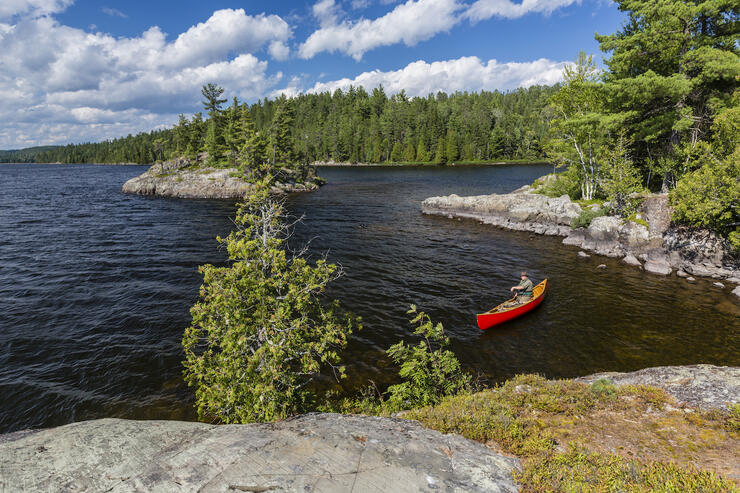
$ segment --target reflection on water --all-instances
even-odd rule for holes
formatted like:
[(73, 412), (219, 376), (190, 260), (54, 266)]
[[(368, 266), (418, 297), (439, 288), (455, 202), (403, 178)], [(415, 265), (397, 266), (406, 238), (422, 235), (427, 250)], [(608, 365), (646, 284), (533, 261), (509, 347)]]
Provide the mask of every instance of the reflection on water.
[[(692, 285), (676, 278), (654, 276), (599, 256), (583, 260), (557, 239), (495, 229), (478, 223), (420, 215), (420, 201), (428, 196), (455, 193), (463, 195), (510, 191), (551, 170), (547, 165), (455, 168), (327, 168), (320, 171), (330, 182), (318, 192), (292, 196), (287, 204), (294, 213), (307, 215), (294, 240), (311, 243), (313, 253), (329, 251), (329, 259), (343, 265), (347, 274), (333, 286), (330, 293), (363, 318), (365, 329), (356, 336), (348, 352), (350, 388), (369, 379), (384, 383), (394, 376), (382, 351), (409, 333), (405, 310), (413, 302), (444, 324), (463, 363), (496, 381), (521, 372), (539, 372), (551, 377), (580, 375), (602, 370), (631, 370), (653, 365), (703, 363), (740, 365), (739, 304), (704, 280)], [(224, 262), (214, 237), (228, 233), (235, 207), (229, 202), (174, 200), (122, 195), (119, 187), (127, 179), (144, 171), (144, 167), (0, 165), (0, 380), (0, 432), (107, 416), (172, 419), (193, 419), (190, 391), (182, 385), (180, 340), (200, 283), (198, 264)], [(546, 276), (552, 284), (546, 301), (534, 313), (483, 333), (475, 326), (475, 315), (506, 298), (521, 269), (527, 269), (535, 282)], [(594, 269), (605, 262), (607, 270)]]

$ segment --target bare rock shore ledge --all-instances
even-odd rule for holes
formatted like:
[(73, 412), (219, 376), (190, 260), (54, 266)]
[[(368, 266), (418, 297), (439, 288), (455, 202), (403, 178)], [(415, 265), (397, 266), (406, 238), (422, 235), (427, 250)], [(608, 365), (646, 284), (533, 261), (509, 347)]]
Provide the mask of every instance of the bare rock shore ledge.
[[(183, 157), (169, 161), (153, 164), (144, 174), (126, 181), (122, 188), (123, 193), (183, 198), (222, 199), (240, 199), (250, 190), (251, 185), (242, 178), (240, 172), (235, 168), (216, 168), (199, 165), (199, 161), (192, 161)], [(316, 190), (324, 182), (310, 171), (308, 175), (302, 176), (296, 171), (283, 168), (273, 188), (274, 193), (286, 193)]]
[[(551, 198), (533, 192), (531, 187), (525, 186), (512, 193), (462, 197), (457, 195), (431, 197), (422, 201), (422, 212), (427, 214), (475, 219), (505, 229), (534, 232), (538, 234), (564, 236), (563, 243), (609, 257), (622, 257), (624, 262), (654, 274), (669, 275), (675, 271), (679, 277), (704, 276), (740, 284), (740, 260), (732, 252), (726, 241), (707, 230), (691, 229), (670, 224), (671, 209), (666, 195), (651, 195), (643, 201), (639, 214), (648, 226), (613, 216), (596, 217), (587, 228), (571, 229), (571, 223), (582, 211), (581, 205), (571, 201), (567, 195)], [(740, 285), (732, 292), (740, 297)]]
[[(365, 416), (313, 413), (274, 423), (243, 425), (212, 425), (191, 422), (102, 419), (75, 423), (51, 429), (23, 431), (0, 436), (0, 491), (14, 491), (203, 492), (241, 491), (246, 492), (286, 491), (291, 492), (413, 492), (428, 491), (451, 492), (513, 492), (519, 490), (511, 474), (521, 466), (518, 459), (497, 454), (482, 444), (451, 434), (446, 435), (425, 428), (415, 421)], [(740, 368), (696, 365), (650, 368), (630, 373), (603, 373), (581, 378), (586, 383), (605, 377), (617, 385), (643, 384), (661, 387), (689, 407), (710, 409), (726, 407), (740, 398)]]

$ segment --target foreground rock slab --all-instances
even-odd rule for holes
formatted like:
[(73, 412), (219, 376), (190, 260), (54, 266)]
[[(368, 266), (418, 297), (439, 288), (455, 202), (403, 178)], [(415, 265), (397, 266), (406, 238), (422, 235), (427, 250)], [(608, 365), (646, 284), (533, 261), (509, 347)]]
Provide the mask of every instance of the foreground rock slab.
[(0, 491), (215, 492), (237, 491), (342, 492), (510, 492), (519, 491), (510, 474), (519, 466), (518, 460), (495, 454), (483, 445), (455, 435), (446, 435), (424, 428), (418, 422), (398, 419), (330, 414), (309, 414), (278, 423), (243, 425), (211, 425), (190, 422), (105, 419), (75, 423), (57, 428), (0, 436)]
[(615, 385), (648, 385), (661, 388), (678, 400), (692, 407), (708, 409), (715, 408), (725, 408), (740, 402), (740, 367), (729, 367), (700, 364), (698, 365), (652, 367), (629, 373), (608, 372), (600, 373), (575, 379), (587, 383), (591, 383), (602, 378), (612, 381)]

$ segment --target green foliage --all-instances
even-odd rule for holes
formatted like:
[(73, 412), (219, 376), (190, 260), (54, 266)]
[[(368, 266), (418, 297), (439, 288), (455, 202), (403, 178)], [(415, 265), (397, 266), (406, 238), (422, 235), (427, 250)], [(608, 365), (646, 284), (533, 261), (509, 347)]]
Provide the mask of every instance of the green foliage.
[(571, 227), (575, 229), (580, 228), (586, 228), (589, 226), (593, 219), (603, 216), (608, 215), (611, 209), (604, 207), (594, 209), (590, 208), (584, 208), (581, 212), (578, 217), (574, 219), (571, 223)]
[(677, 186), (669, 195), (670, 202), (674, 209), (673, 219), (677, 221), (700, 227), (705, 227), (715, 230), (728, 236), (739, 231), (738, 226), (740, 222), (740, 182), (738, 178), (740, 174), (740, 148), (727, 159), (721, 161), (711, 158), (699, 169), (689, 173), (678, 182)]
[(416, 161), (422, 163), (426, 163), (430, 161), (430, 157), (425, 145), (423, 139), (419, 139), (416, 151)]
[(617, 387), (613, 383), (607, 379), (603, 378), (594, 381), (591, 385), (591, 390), (596, 394), (603, 397), (606, 396), (612, 396), (616, 395), (617, 391)]
[(602, 183), (602, 188), (611, 206), (611, 212), (622, 217), (627, 217), (635, 212), (638, 204), (638, 199), (633, 195), (641, 189), (641, 182), (638, 172), (629, 156), (624, 138), (620, 136), (616, 145), (606, 153)]
[(0, 150), (0, 163), (28, 163), (39, 162), (37, 157), (46, 153), (56, 152), (59, 146), (40, 146), (38, 147), (32, 147), (19, 150)]
[(270, 139), (270, 143), (273, 153), (271, 157), (273, 166), (277, 162), (282, 163), (292, 163), (296, 160), (295, 146), (295, 142), (292, 135), (295, 119), (295, 113), (294, 106), (292, 101), (282, 96), (278, 101), (278, 106), (271, 126)]
[[(321, 161), (339, 161), (378, 163), (388, 161), (394, 142), (401, 141), (401, 162), (408, 141), (416, 143), (416, 162), (445, 163), (446, 153), (443, 143), (450, 128), (456, 133), (458, 149), (464, 149), (465, 158), (477, 162), (544, 159), (543, 146), (548, 124), (542, 116), (548, 98), (556, 89), (544, 86), (534, 86), (505, 93), (497, 92), (438, 94), (425, 97), (388, 97), (380, 87), (369, 93), (362, 88), (316, 94), (302, 94), (290, 99), (283, 97), (262, 100), (242, 109), (247, 113), (255, 132), (268, 140), (267, 158), (272, 161), (272, 148), (276, 151), (275, 162), (302, 163)], [(218, 133), (224, 136), (221, 163), (232, 163), (233, 142), (229, 143), (231, 108), (222, 109), (224, 99), (215, 85), (213, 93), (206, 85), (204, 98), (208, 119), (194, 116), (190, 122), (179, 122), (174, 129), (154, 131), (104, 142), (79, 144), (47, 149), (30, 158), (37, 162), (95, 162), (99, 163), (124, 162), (148, 164), (157, 159), (153, 142), (161, 138), (163, 156), (171, 158), (186, 155), (194, 159), (202, 149), (211, 118), (216, 117)], [(429, 156), (425, 160), (417, 154), (422, 141)], [(190, 135), (183, 149), (183, 134), (178, 135), (177, 129)]]
[(445, 157), (447, 163), (451, 163), (457, 160), (459, 156), (458, 148), (457, 143), (457, 137), (453, 129), (449, 129), (445, 141)]
[(629, 16), (622, 30), (612, 35), (596, 36), (603, 51), (612, 54), (607, 60), (606, 89), (609, 94), (609, 112), (622, 121), (631, 141), (636, 163), (645, 164), (648, 160), (661, 164), (664, 188), (671, 187), (685, 170), (683, 160), (679, 158), (682, 150), (710, 137), (712, 120), (718, 109), (728, 104), (740, 73), (740, 61), (737, 39), (737, 19), (739, 13), (737, 3), (720, 0), (701, 0), (690, 2), (671, 0), (644, 2), (633, 0), (617, 0), (618, 7)]
[(580, 197), (580, 184), (577, 167), (570, 167), (561, 173), (548, 175), (535, 181), (532, 186), (535, 188), (535, 193), (541, 194), (549, 197), (556, 198), (566, 195), (573, 199)]
[(402, 147), (400, 141), (396, 141), (393, 146), (390, 156), (390, 161), (397, 163), (403, 161), (403, 156)]
[(291, 255), (283, 245), (289, 232), (282, 204), (269, 196), (271, 180), (269, 173), (240, 206), (235, 221), (236, 229), (220, 242), (226, 245), (230, 261), (228, 267), (202, 266), (200, 270), (204, 277), (199, 300), (191, 309), (192, 323), (183, 336), (185, 381), (195, 389), (196, 403), (200, 419), (214, 418), (226, 423), (241, 423), (279, 419), (314, 408), (314, 393), (308, 386), (327, 366), (340, 378), (345, 370), (339, 365), (339, 354), (357, 320), (341, 311), (337, 302), (327, 302), (322, 295), (327, 284), (341, 275), (336, 266), (319, 259), (313, 265), (300, 255)]
[(400, 342), (390, 347), (387, 352), (392, 361), (400, 366), (399, 375), (404, 382), (388, 387), (388, 395), (387, 408), (395, 410), (408, 409), (415, 407), (433, 405), (445, 397), (471, 390), (471, 376), (461, 370), (461, 365), (452, 351), (446, 349), (451, 342), (444, 334), (442, 323), (434, 324), (426, 313), (417, 311), (416, 305), (412, 305), (408, 313), (414, 316), (409, 323), (416, 324), (414, 334), (422, 338), (418, 345), (414, 346)]
[(639, 493), (657, 492), (666, 493), (703, 492), (728, 492), (736, 489), (733, 483), (709, 471), (704, 471), (691, 467), (684, 467), (671, 463), (658, 462), (642, 463), (633, 459), (626, 459), (618, 455), (592, 452), (576, 445), (571, 445), (567, 452), (538, 457), (527, 464), (523, 471), (517, 474), (517, 480), (521, 482), (524, 492), (537, 492), (576, 491), (585, 493), (618, 492), (627, 491)]
[(574, 175), (578, 176), (581, 197), (588, 200), (596, 197), (601, 176), (601, 169), (604, 151), (609, 139), (609, 130), (613, 122), (604, 113), (606, 100), (603, 87), (598, 81), (600, 75), (591, 55), (579, 52), (574, 64), (566, 66), (563, 73), (564, 81), (558, 92), (550, 98), (550, 104), (555, 115), (551, 123), (550, 136), (547, 145), (548, 155), (559, 165), (568, 167)]
[(433, 163), (437, 164), (442, 164), (446, 163), (445, 141), (444, 138), (440, 137), (437, 142), (435, 154)]

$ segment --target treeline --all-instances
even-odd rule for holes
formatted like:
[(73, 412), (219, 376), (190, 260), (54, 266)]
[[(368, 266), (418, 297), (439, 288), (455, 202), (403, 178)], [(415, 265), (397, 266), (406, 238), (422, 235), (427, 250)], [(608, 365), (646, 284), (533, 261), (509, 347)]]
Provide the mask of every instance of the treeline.
[(32, 163), (36, 162), (39, 155), (54, 149), (57, 147), (55, 146), (40, 146), (38, 147), (33, 147), (17, 150), (0, 150), (0, 163)]
[(391, 162), (445, 163), (462, 161), (481, 162), (497, 160), (535, 160), (544, 158), (543, 148), (548, 129), (547, 119), (543, 117), (550, 97), (558, 87), (536, 86), (509, 92), (446, 93), (410, 98), (403, 92), (390, 96), (380, 87), (368, 92), (361, 88), (263, 100), (249, 106), (236, 100), (226, 108), (216, 85), (204, 87), (204, 105), (208, 114), (197, 113), (190, 120), (181, 115), (179, 122), (172, 128), (96, 143), (73, 144), (53, 149), (36, 156), (36, 162), (83, 163), (132, 163), (147, 164), (160, 160), (210, 150), (212, 164), (231, 164), (248, 138), (238, 132), (252, 132), (259, 137), (254, 146), (252, 160), (262, 159), (305, 163), (321, 161), (380, 163)]

